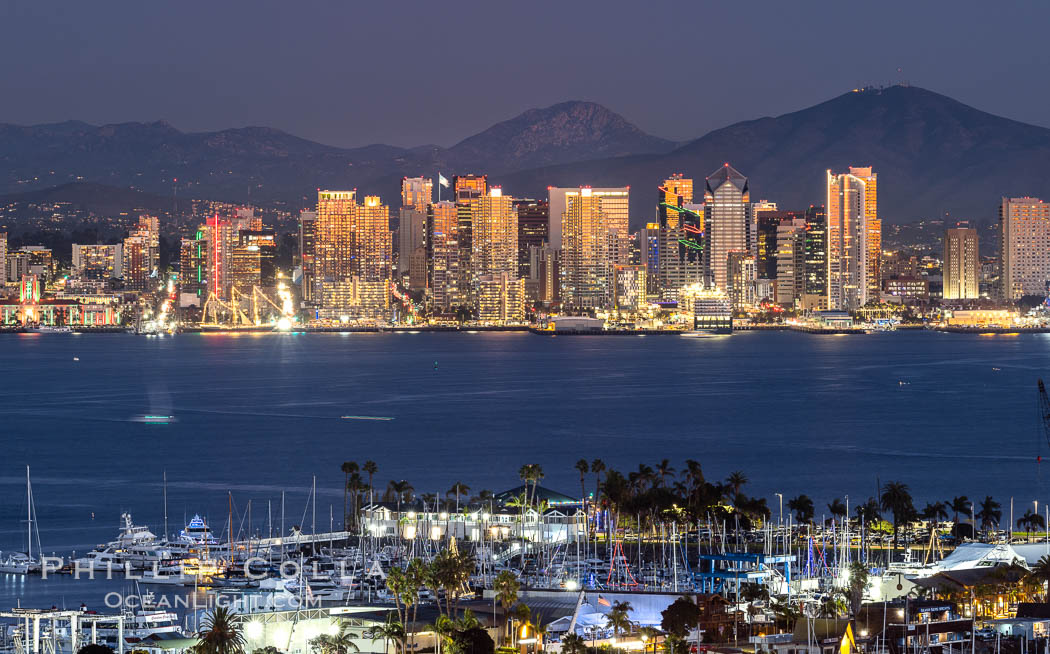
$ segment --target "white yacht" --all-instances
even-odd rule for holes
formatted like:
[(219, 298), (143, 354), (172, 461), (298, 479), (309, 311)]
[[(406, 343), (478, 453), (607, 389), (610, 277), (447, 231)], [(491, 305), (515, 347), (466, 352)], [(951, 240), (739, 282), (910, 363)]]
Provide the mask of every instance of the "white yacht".
[(118, 572), (123, 570), (123, 563), (117, 551), (111, 547), (101, 547), (87, 553), (84, 557), (77, 558), (73, 561), (74, 571), (111, 571)]
[(29, 573), (34, 563), (25, 553), (14, 552), (0, 557), (0, 574), (20, 574), (24, 575)]

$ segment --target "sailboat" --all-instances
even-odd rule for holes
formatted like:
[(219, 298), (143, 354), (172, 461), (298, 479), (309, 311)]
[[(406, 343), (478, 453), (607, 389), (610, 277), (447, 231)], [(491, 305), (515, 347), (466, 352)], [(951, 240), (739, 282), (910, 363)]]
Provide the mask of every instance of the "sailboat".
[[(40, 572), (40, 563), (33, 556), (33, 525), (35, 514), (35, 509), (33, 501), (29, 467), (27, 464), (26, 470), (27, 504), (27, 552), (12, 552), (0, 558), (0, 573), (9, 574), (27, 574), (31, 572)], [(39, 533), (37, 530), (37, 550), (39, 556), (40, 548)]]

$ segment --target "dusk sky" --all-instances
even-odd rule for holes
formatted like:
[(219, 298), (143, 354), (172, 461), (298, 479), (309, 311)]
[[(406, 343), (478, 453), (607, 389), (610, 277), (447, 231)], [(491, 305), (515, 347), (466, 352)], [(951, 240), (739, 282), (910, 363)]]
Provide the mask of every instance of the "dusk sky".
[(878, 2), (861, 5), (838, 2), (448, 2), (6, 2), (0, 9), (0, 122), (28, 124), (76, 119), (98, 124), (163, 119), (188, 132), (260, 124), (333, 145), (453, 143), (524, 110), (573, 99), (598, 101), (657, 136), (685, 140), (733, 122), (802, 109), (861, 85), (909, 81), (993, 113), (1050, 127), (1050, 88), (1045, 84), (1050, 52), (1044, 43), (1050, 4), (1035, 2)]

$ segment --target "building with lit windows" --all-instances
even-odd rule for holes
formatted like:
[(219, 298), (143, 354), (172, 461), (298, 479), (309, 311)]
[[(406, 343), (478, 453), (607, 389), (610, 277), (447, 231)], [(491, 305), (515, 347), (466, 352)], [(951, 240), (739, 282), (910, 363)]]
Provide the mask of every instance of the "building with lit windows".
[(6, 232), (0, 232), (0, 285), (1, 287), (6, 280), (7, 257), (8, 251), (8, 237)]
[(458, 216), (457, 235), (459, 243), (459, 257), (457, 287), (465, 297), (463, 305), (476, 305), (476, 280), (473, 276), (473, 266), (471, 260), (473, 252), (472, 240), (473, 236), (471, 201), (484, 196), (488, 191), (487, 175), (466, 174), (468, 175), (453, 175), (452, 185)]
[(449, 313), (465, 302), (458, 285), (461, 276), (459, 268), (460, 262), (458, 231), (458, 209), (456, 203), (449, 201), (431, 203), (427, 214), (426, 235), (428, 287), (430, 300), (436, 313)]
[[(611, 264), (630, 264), (629, 203), (630, 191), (629, 187), (615, 187), (597, 188), (590, 188), (591, 197), (600, 198), (605, 217), (605, 225), (610, 243), (607, 247)], [(549, 229), (549, 245), (555, 249), (563, 249), (564, 218), (571, 196), (579, 196), (580, 188), (567, 188), (549, 187), (548, 191), (549, 213), (550, 218)]]
[[(503, 195), (500, 187), (492, 187), (487, 194), (469, 200), (472, 232), (471, 277), (473, 286), (471, 295), (476, 299), (480, 320), (491, 322), (502, 320), (519, 320), (515, 318), (499, 318), (498, 316), (521, 316), (521, 310), (513, 305), (496, 311), (493, 305), (502, 302), (518, 302), (524, 305), (524, 287), (518, 275), (518, 214), (512, 198)], [(483, 303), (486, 307), (485, 319), (480, 316)]]
[(1004, 299), (1014, 301), (1028, 295), (1047, 296), (1050, 279), (1050, 203), (1031, 197), (1005, 198), (1001, 200), (999, 214), (1000, 228), (1001, 268), (1000, 277)]
[(122, 260), (121, 267), (123, 274), (124, 286), (126, 290), (148, 291), (151, 271), (150, 263), (148, 238), (140, 235), (125, 237), (122, 247)]
[(979, 272), (980, 266), (978, 238), (977, 230), (969, 227), (956, 227), (947, 229), (944, 239), (943, 278), (942, 297), (947, 300), (968, 299), (980, 298), (979, 285), (980, 277)]
[(401, 199), (403, 208), (408, 208), (417, 210), (425, 213), (427, 208), (433, 200), (433, 182), (430, 178), (422, 177), (415, 177), (411, 178), (405, 177), (402, 181)]
[(517, 211), (518, 229), (518, 276), (526, 280), (532, 278), (531, 263), (531, 252), (533, 248), (541, 248), (547, 245), (549, 237), (549, 225), (550, 219), (548, 202), (529, 199), (514, 199), (513, 203)]
[(727, 163), (706, 178), (704, 209), (705, 248), (704, 257), (706, 275), (714, 288), (728, 292), (729, 262), (729, 252), (744, 252), (750, 254), (750, 245), (749, 241), (750, 197), (747, 178)]
[(603, 207), (604, 197), (592, 194), (592, 189), (584, 187), (565, 195), (567, 203), (561, 219), (562, 240), (560, 268), (561, 272), (561, 287), (560, 296), (563, 307), (578, 310), (606, 308), (611, 304), (611, 287), (612, 260), (609, 255), (609, 232)]
[(877, 217), (875, 177), (870, 168), (850, 168), (850, 173), (838, 174), (827, 171), (828, 311), (855, 311), (867, 303), (873, 282), (876, 288), (881, 288), (881, 281), (878, 276), (879, 260), (881, 256), (881, 236), (877, 237), (879, 252), (872, 252), (870, 240), (881, 233)]
[(432, 200), (432, 179), (421, 177), (402, 179), (402, 206), (399, 214), (397, 272), (399, 277), (408, 279), (408, 288), (417, 291), (424, 289), (427, 283), (425, 232), (426, 228), (427, 210)]
[(659, 199), (657, 209), (657, 220), (661, 226), (673, 229), (678, 228), (681, 221), (681, 214), (678, 208), (693, 202), (693, 179), (684, 177), (681, 173), (677, 173), (663, 181), (659, 189)]
[(107, 282), (112, 279), (118, 279), (122, 277), (122, 244), (103, 244), (99, 245), (83, 244), (72, 244), (72, 272), (74, 276), (82, 279)]
[(492, 274), (484, 274), (479, 277), (477, 294), (478, 302), (477, 318), (483, 324), (500, 325), (525, 322), (525, 298), (524, 281), (514, 275), (503, 272)]
[(614, 272), (615, 288), (613, 307), (617, 310), (623, 312), (632, 312), (640, 310), (647, 305), (646, 266), (642, 265), (617, 265)]
[(238, 243), (230, 252), (229, 280), (232, 288), (243, 294), (251, 294), (255, 288), (271, 295), (276, 283), (274, 261), (276, 253), (276, 242), (275, 233), (270, 230), (245, 230), (238, 233)]
[(777, 227), (776, 238), (776, 281), (775, 302), (786, 307), (794, 307), (804, 294), (806, 277), (805, 270), (805, 253), (806, 223), (804, 218), (797, 218), (782, 220)]
[(773, 280), (777, 278), (777, 251), (778, 247), (777, 230), (781, 223), (804, 218), (803, 212), (793, 211), (781, 211), (774, 209), (762, 208), (753, 210), (756, 224), (755, 252), (758, 278)]
[(828, 265), (827, 258), (827, 222), (826, 213), (823, 206), (811, 206), (805, 213), (806, 232), (805, 241), (805, 282), (802, 300), (802, 309), (807, 310), (826, 310), (828, 297), (827, 288)]
[(179, 307), (202, 306), (206, 299), (207, 285), (207, 242), (204, 238), (203, 230), (198, 230), (193, 238), (182, 238), (180, 245), (179, 272)]
[(660, 228), (659, 223), (651, 222), (637, 232), (637, 238), (640, 263), (646, 268), (647, 299), (657, 299), (660, 293), (659, 280), (659, 258)]
[(303, 303), (311, 306), (314, 302), (317, 283), (316, 268), (315, 235), (317, 212), (309, 210), (302, 210), (299, 217), (298, 230), (298, 261), (301, 271), (300, 292)]
[(734, 310), (744, 310), (754, 307), (757, 302), (757, 272), (755, 258), (751, 253), (744, 251), (735, 251), (727, 253), (727, 270), (726, 293)]

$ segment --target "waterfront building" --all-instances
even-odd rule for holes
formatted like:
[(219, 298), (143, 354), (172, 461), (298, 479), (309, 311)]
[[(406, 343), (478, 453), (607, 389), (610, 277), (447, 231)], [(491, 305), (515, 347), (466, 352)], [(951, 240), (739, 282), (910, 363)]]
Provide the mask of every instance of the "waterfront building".
[(614, 272), (615, 286), (614, 301), (613, 305), (616, 310), (623, 312), (631, 312), (638, 311), (646, 305), (647, 288), (646, 283), (646, 267), (642, 265), (617, 265)]
[(882, 290), (885, 295), (896, 298), (918, 300), (925, 301), (929, 299), (929, 281), (918, 277), (894, 276), (883, 281), (883, 286)]
[(705, 246), (704, 251), (705, 274), (711, 285), (720, 290), (727, 291), (729, 274), (728, 259), (730, 251), (751, 253), (749, 238), (750, 231), (749, 191), (747, 178), (727, 163), (706, 178), (704, 209)]
[(763, 203), (752, 203), (752, 212), (755, 218), (756, 231), (755, 244), (756, 265), (758, 278), (773, 280), (777, 278), (778, 227), (784, 222), (790, 222), (795, 220), (804, 219), (804, 213), (796, 211), (780, 211), (775, 209), (775, 204), (767, 202)]
[(74, 276), (86, 280), (102, 281), (107, 283), (112, 279), (118, 279), (122, 277), (122, 244), (72, 244), (72, 272)]
[(149, 250), (149, 241), (147, 236), (135, 235), (124, 239), (122, 246), (122, 261), (121, 266), (125, 289), (139, 291), (148, 291), (151, 272)]
[(1048, 293), (1048, 284), (1050, 280), (1050, 203), (1031, 197), (1010, 198), (1002, 197), (999, 210), (1001, 261), (1001, 280), (1004, 299), (1014, 301), (1026, 295), (1045, 297)]
[(736, 251), (727, 253), (727, 272), (726, 293), (734, 310), (743, 310), (754, 307), (757, 302), (757, 269), (754, 255), (745, 251)]
[(827, 287), (828, 264), (827, 257), (827, 219), (825, 210), (823, 206), (811, 206), (805, 213), (806, 234), (805, 239), (805, 280), (801, 306), (805, 310), (826, 310), (828, 294)]
[(503, 196), (501, 187), (491, 187), (487, 194), (469, 200), (472, 233), (471, 274), (472, 280), (480, 280), (481, 276), (505, 275), (512, 280), (518, 279), (518, 232), (517, 211), (511, 197)]
[(609, 255), (610, 234), (603, 209), (603, 196), (593, 194), (592, 189), (583, 187), (565, 195), (567, 203), (561, 219), (562, 238), (561, 273), (561, 290), (560, 295), (563, 306), (578, 310), (582, 310), (608, 307), (611, 299), (610, 280), (612, 260)]
[(518, 277), (527, 280), (533, 278), (531, 266), (533, 248), (542, 248), (548, 244), (550, 215), (549, 214), (549, 202), (530, 199), (514, 199), (513, 204), (517, 212), (518, 228)]
[(275, 233), (270, 230), (247, 230), (239, 232), (238, 243), (230, 252), (229, 280), (231, 287), (243, 294), (252, 294), (254, 287), (271, 294), (276, 282), (274, 261), (276, 252)]
[(310, 210), (302, 210), (299, 217), (298, 228), (298, 262), (301, 271), (300, 278), (300, 292), (303, 303), (310, 305), (314, 304), (317, 283), (316, 268), (315, 240), (317, 212)]
[[(604, 220), (607, 229), (616, 245), (608, 247), (611, 263), (630, 263), (629, 206), (629, 187), (590, 187), (590, 196), (600, 198), (605, 216)], [(549, 218), (549, 236), (548, 241), (551, 247), (558, 250), (563, 249), (564, 221), (570, 198), (580, 194), (580, 187), (568, 188), (548, 187)]]
[[(833, 310), (855, 311), (866, 304), (873, 286), (879, 287), (879, 257), (881, 253), (881, 232), (877, 216), (876, 191), (876, 177), (869, 168), (851, 168), (849, 173), (837, 174), (827, 171), (828, 259), (828, 309)], [(873, 241), (878, 244), (878, 251), (872, 256)]]
[(453, 176), (453, 187), (458, 219), (457, 232), (459, 257), (457, 286), (463, 296), (462, 305), (476, 308), (476, 280), (473, 276), (473, 265), (471, 260), (473, 252), (473, 238), (471, 202), (486, 195), (488, 191), (487, 175), (468, 174)]
[(560, 269), (561, 251), (547, 246), (539, 248), (530, 248), (530, 268), (531, 276), (526, 282), (526, 296), (528, 300), (542, 303), (546, 305), (556, 304), (560, 302), (561, 267)]
[(942, 298), (947, 299), (975, 299), (979, 297), (979, 247), (977, 229), (958, 226), (947, 230), (944, 238), (943, 279)]
[(775, 299), (776, 303), (786, 307), (794, 307), (804, 293), (806, 277), (805, 270), (806, 221), (803, 217), (782, 220), (777, 227), (776, 238), (776, 282)]
[(461, 277), (459, 269), (460, 261), (458, 231), (458, 210), (455, 202), (442, 201), (431, 204), (427, 212), (426, 235), (428, 287), (430, 300), (436, 313), (447, 313), (464, 303), (458, 284)]
[(201, 306), (203, 302), (202, 298), (207, 288), (207, 243), (202, 230), (198, 229), (193, 238), (182, 238), (180, 245), (179, 272), (179, 307)]
[(318, 194), (317, 217), (315, 224), (315, 257), (318, 285), (321, 297), (320, 316), (327, 318), (351, 317), (376, 319), (384, 315), (389, 306), (389, 289), (392, 259), (388, 206), (383, 204), (378, 196), (365, 196), (363, 205), (356, 202), (356, 191), (338, 191), (320, 190)]
[(477, 294), (478, 302), (477, 319), (484, 324), (500, 325), (525, 322), (525, 295), (524, 280), (506, 272), (492, 274), (484, 274), (479, 277)]

